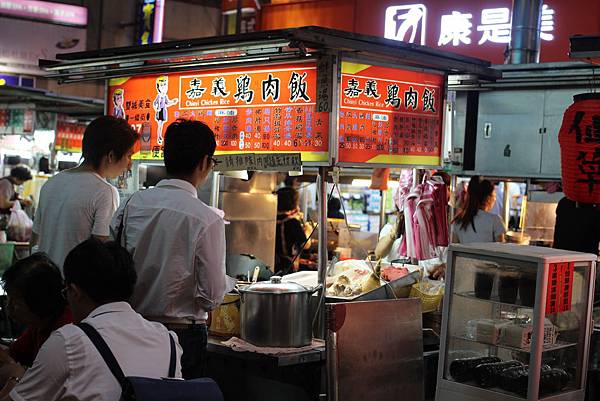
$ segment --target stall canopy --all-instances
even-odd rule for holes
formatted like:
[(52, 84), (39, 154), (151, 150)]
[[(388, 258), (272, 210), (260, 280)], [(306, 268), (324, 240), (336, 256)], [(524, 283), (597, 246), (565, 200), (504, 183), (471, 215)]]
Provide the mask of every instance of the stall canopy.
[(40, 65), (62, 83), (104, 79), (107, 83), (107, 113), (127, 119), (140, 133), (141, 139), (134, 158), (144, 160), (162, 159), (162, 136), (166, 122), (178, 118), (201, 119), (216, 132), (218, 154), (261, 153), (300, 153), (303, 165), (328, 166), (397, 166), (434, 167), (442, 165), (444, 105), (448, 76), (453, 75), (453, 81), (490, 82), (500, 77), (501, 73), (491, 67), (489, 62), (411, 44), (317, 27), (298, 28), (155, 44), (58, 55), (58, 61), (41, 60)]
[(317, 27), (304, 27), (300, 28), (269, 31), (244, 34), (158, 43), (144, 46), (125, 47), (57, 55), (58, 61), (40, 60), (40, 66), (54, 74), (50, 76), (56, 78), (61, 82), (71, 82), (102, 79), (143, 74), (164, 73), (166, 69), (173, 71), (195, 69), (223, 64), (256, 63), (275, 61), (295, 60), (332, 52), (340, 52), (344, 55), (349, 55), (421, 68), (428, 68), (454, 74), (473, 74), (485, 80), (493, 80), (500, 77), (500, 73), (490, 67), (489, 62), (448, 52), (441, 51), (422, 46), (375, 37)]
[(17, 104), (27, 104), (34, 105), (36, 111), (41, 112), (47, 112), (67, 115), (72, 117), (84, 119), (90, 119), (103, 114), (104, 102), (98, 99), (59, 95), (53, 92), (37, 89), (5, 85), (0, 87), (0, 104), (12, 105)]

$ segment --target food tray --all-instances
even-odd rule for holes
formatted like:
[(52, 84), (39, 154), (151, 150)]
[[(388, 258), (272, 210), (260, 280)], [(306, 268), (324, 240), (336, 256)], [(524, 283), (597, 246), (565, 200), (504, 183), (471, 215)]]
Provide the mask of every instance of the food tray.
[[(392, 281), (387, 284), (383, 281), (381, 286), (368, 292), (351, 297), (330, 296), (326, 295), (326, 302), (330, 303), (334, 303), (356, 301), (384, 300), (386, 299), (407, 298), (410, 294), (411, 286), (419, 280), (421, 273), (417, 265), (413, 267), (417, 269), (407, 275), (399, 279)], [(409, 269), (414, 266), (406, 265)]]

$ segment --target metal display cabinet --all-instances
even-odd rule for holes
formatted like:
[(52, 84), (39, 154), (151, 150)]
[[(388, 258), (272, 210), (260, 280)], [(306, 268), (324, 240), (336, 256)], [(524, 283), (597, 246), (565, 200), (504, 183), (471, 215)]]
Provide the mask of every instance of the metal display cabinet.
[(442, 335), (438, 376), (437, 401), (476, 401), (559, 400), (584, 401), (591, 322), (596, 256), (592, 255), (546, 248), (497, 243), (488, 244), (451, 245), (449, 250), (446, 293), (444, 300)]

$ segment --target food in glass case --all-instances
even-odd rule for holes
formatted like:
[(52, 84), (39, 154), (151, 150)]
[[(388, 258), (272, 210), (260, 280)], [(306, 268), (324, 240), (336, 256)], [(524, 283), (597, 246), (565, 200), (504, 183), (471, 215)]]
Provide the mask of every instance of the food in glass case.
[(501, 359), (497, 357), (474, 357), (470, 358), (465, 358), (457, 359), (451, 362), (450, 367), (450, 374), (455, 381), (460, 382), (465, 382), (470, 381), (474, 379), (474, 373), (476, 367), (482, 364), (494, 363), (501, 362)]
[(474, 319), (467, 322), (467, 336), (468, 338), (476, 341), (495, 345), (499, 343), (501, 338), (503, 328), (512, 323), (508, 320), (494, 319)]
[(475, 368), (474, 375), (476, 381), (479, 386), (484, 387), (492, 387), (496, 386), (499, 380), (501, 374), (504, 370), (512, 368), (523, 367), (522, 363), (518, 361), (511, 360), (509, 361), (505, 361), (493, 363), (488, 363), (479, 365)]
[[(526, 396), (529, 377), (529, 369), (524, 366), (520, 367), (515, 367), (502, 371), (498, 382), (500, 387), (504, 390), (518, 394), (522, 396)], [(540, 381), (539, 390), (540, 396), (543, 396), (562, 391), (567, 385), (570, 379), (569, 375), (565, 370), (551, 367), (544, 365), (540, 375)]]
[[(490, 388), (494, 387), (526, 397), (527, 393), (529, 374), (529, 368), (520, 361), (513, 360), (503, 361), (499, 358), (495, 357), (473, 357), (454, 360), (450, 365), (450, 374), (454, 380), (461, 383), (470, 382), (484, 388)], [(564, 369), (552, 368), (547, 365), (543, 365), (541, 370), (540, 383), (540, 395), (546, 395), (561, 391), (566, 387), (570, 379), (569, 375)]]
[[(502, 328), (501, 344), (513, 347), (525, 349), (531, 348), (532, 335), (533, 331), (533, 324), (531, 323), (522, 324), (518, 323), (512, 323)], [(557, 339), (556, 327), (547, 319), (545, 319), (543, 342), (544, 346), (555, 344)]]
[(494, 272), (486, 271), (477, 271), (475, 275), (474, 289), (476, 297), (482, 299), (490, 299), (492, 292), (495, 276)]

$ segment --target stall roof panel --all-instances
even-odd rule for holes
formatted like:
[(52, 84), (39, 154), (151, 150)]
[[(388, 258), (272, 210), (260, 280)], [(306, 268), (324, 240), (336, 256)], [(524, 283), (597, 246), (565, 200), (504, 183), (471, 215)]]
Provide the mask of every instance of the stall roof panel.
[(319, 27), (303, 27), (292, 29), (265, 31), (252, 33), (158, 43), (142, 46), (124, 47), (58, 55), (56, 61), (40, 60), (40, 66), (53, 74), (49, 77), (57, 78), (63, 82), (104, 79), (117, 77), (193, 69), (225, 64), (258, 63), (299, 60), (321, 54), (334, 54), (406, 66), (435, 70), (452, 74), (472, 74), (486, 80), (494, 80), (500, 77), (502, 73), (490, 67), (490, 62), (413, 44), (395, 41), (379, 37), (369, 36)]
[(103, 114), (104, 108), (104, 103), (101, 99), (97, 99), (80, 97), (59, 95), (52, 92), (39, 89), (27, 88), (15, 86), (5, 85), (0, 87), (0, 104), (16, 104), (21, 103), (34, 104), (37, 111), (45, 111), (65, 114), (76, 117), (92, 118)]
[(570, 59), (582, 59), (593, 64), (600, 64), (600, 36), (574, 36), (570, 38)]

